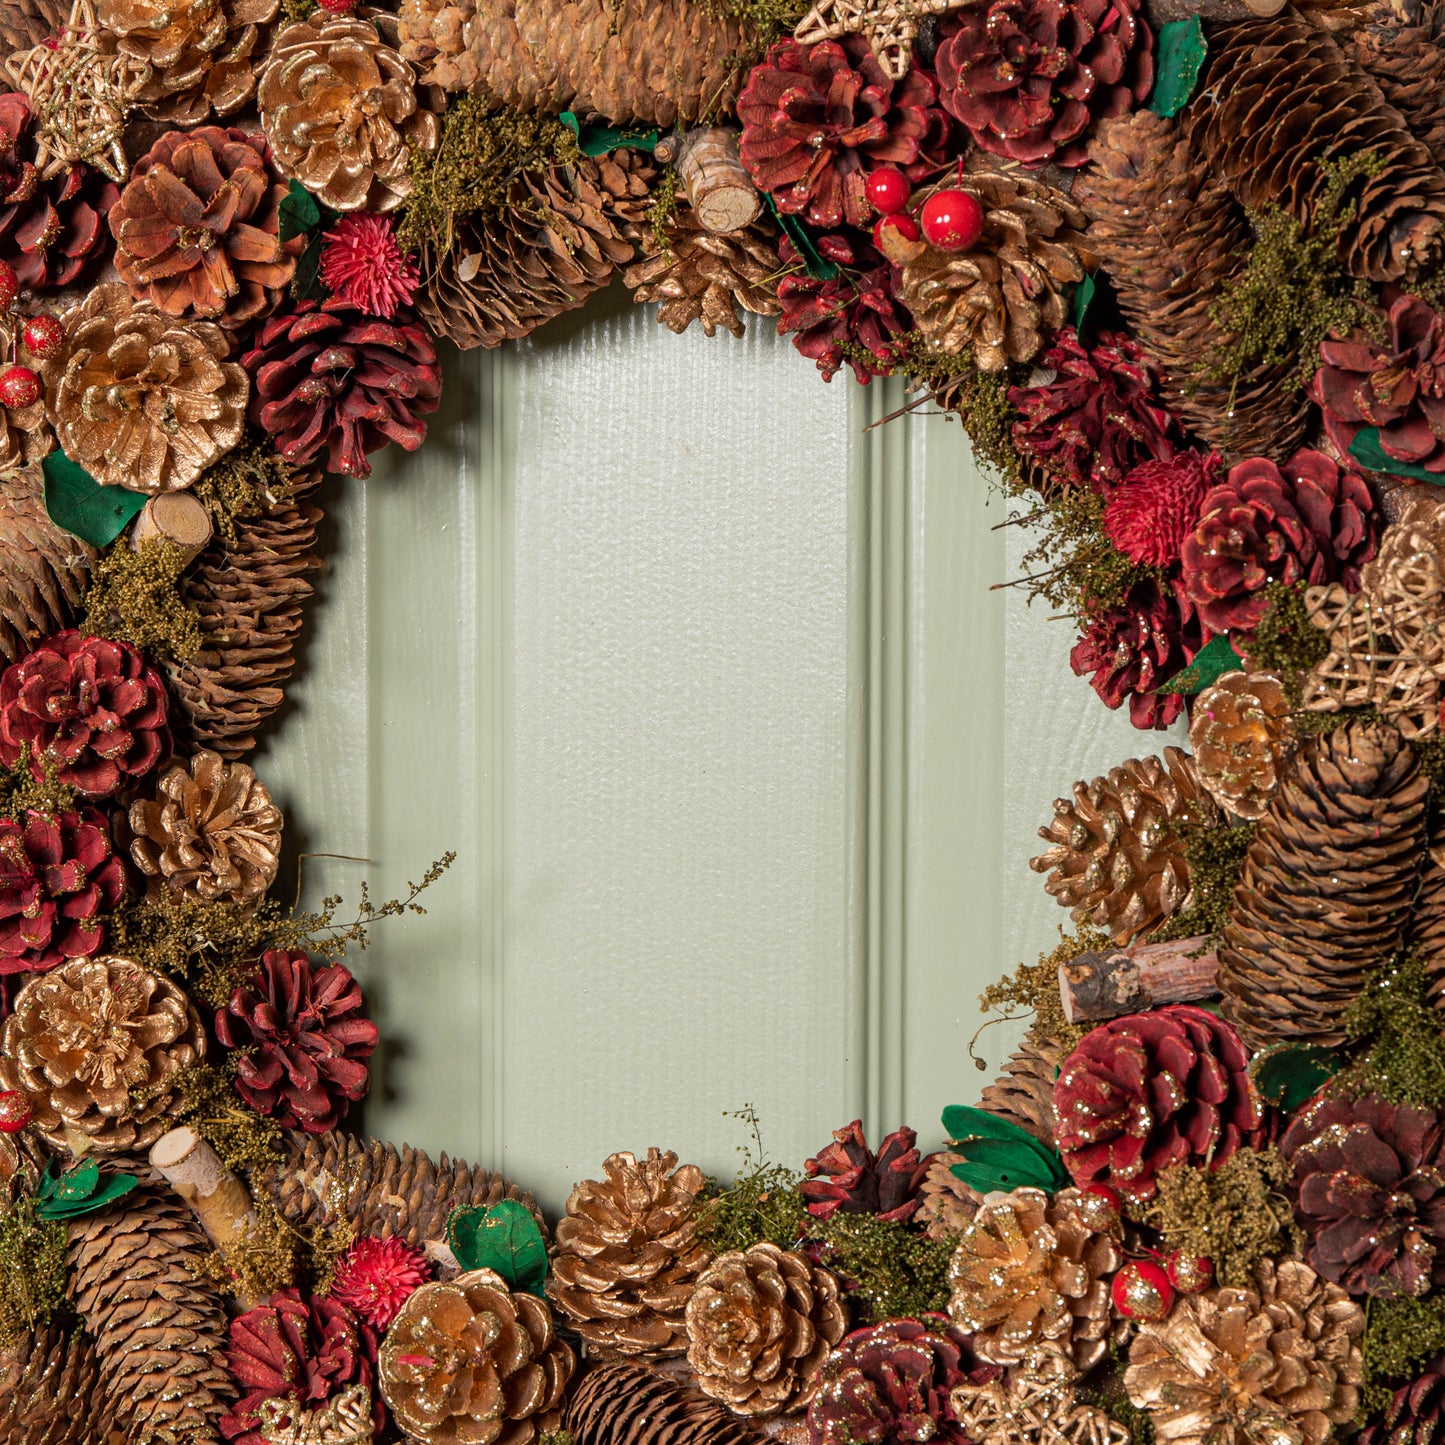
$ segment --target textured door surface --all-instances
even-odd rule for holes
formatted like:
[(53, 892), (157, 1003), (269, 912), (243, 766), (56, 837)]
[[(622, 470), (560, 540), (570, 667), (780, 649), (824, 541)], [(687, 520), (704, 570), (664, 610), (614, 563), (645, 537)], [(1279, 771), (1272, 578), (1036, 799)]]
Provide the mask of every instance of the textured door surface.
[[(613, 1148), (667, 1145), (715, 1172), (729, 1172), (744, 1130), (727, 1112), (754, 1105), (771, 1156), (797, 1162), (858, 1113), (874, 1131), (907, 1120), (931, 1139), (941, 1106), (973, 1097), (986, 1078), (967, 1057), (981, 987), (1049, 942), (1062, 916), (1026, 869), (1036, 827), (1071, 780), (1158, 745), (1103, 709), (1067, 670), (1068, 631), (996, 590), (1020, 548), (952, 423), (919, 417), (865, 430), (902, 400), (891, 386), (823, 385), (787, 343), (756, 329), (742, 342), (662, 332), (650, 312), (610, 297), (515, 350), (449, 357), (445, 405), (419, 455), (388, 454), (372, 480), (330, 492), (333, 556), (292, 707), (257, 765), (285, 800), (295, 845), (305, 858), (302, 894), (391, 897), (446, 849), (458, 857), (418, 917), (385, 922), (357, 958), (387, 1044), (366, 1120), (372, 1131), (502, 1166), (552, 1207)], [(994, 1064), (1013, 1036), (992, 1028), (977, 1047)]]

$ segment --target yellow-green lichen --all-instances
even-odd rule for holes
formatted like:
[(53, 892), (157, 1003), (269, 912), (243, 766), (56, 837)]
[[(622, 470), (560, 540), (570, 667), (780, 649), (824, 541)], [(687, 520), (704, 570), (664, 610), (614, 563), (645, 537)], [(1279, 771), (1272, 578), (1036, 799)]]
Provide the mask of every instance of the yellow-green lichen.
[(38, 1218), (34, 1199), (24, 1194), (8, 1206), (0, 1205), (0, 1348), (12, 1347), (28, 1334), (48, 1323), (64, 1298), (67, 1231), (63, 1223)]
[(955, 1241), (930, 1239), (901, 1223), (884, 1220), (873, 1214), (837, 1212), (827, 1221), (810, 1220), (808, 1237), (823, 1244), (823, 1263), (840, 1278), (855, 1322), (869, 1323), (946, 1311), (950, 1293), (948, 1273)]
[(1406, 954), (1377, 969), (1344, 1015), (1343, 1026), (1348, 1042), (1363, 1051), (1356, 1061), (1336, 1076), (1329, 1086), (1332, 1092), (1350, 1094), (1377, 1093), (1392, 1104), (1406, 1104), (1424, 1108), (1438, 1108), (1445, 1104), (1445, 1015), (1427, 1001), (1425, 968), (1420, 958)]
[(97, 562), (85, 601), (86, 614), (80, 630), (86, 634), (130, 643), (156, 661), (188, 662), (198, 653), (201, 641), (199, 613), (181, 598), (177, 585), (188, 561), (185, 550), (166, 538), (145, 539), (134, 550), (123, 543), (113, 547)]
[(986, 988), (979, 998), (982, 1012), (998, 1012), (1001, 1020), (1010, 1020), (1032, 1015), (1039, 1038), (1058, 1043), (1068, 1052), (1092, 1028), (1092, 1024), (1071, 1024), (1066, 1020), (1060, 995), (1058, 977), (1060, 967), (1087, 952), (1110, 949), (1114, 944), (1106, 932), (1082, 925), (1072, 934), (1066, 934), (1060, 925), (1060, 943), (1032, 964), (1020, 963), (1011, 974)]
[(191, 488), (191, 492), (207, 509), (221, 539), (229, 545), (234, 545), (237, 539), (235, 520), (259, 516), (283, 506), (292, 496), (295, 480), (291, 467), (279, 456), (271, 440), (249, 437), (206, 470)]
[(1185, 939), (1203, 935), (1217, 935), (1222, 931), (1256, 826), (1253, 822), (1233, 823), (1209, 823), (1197, 821), (1180, 825), (1175, 835), (1181, 846), (1189, 870), (1190, 904), (1149, 936), (1156, 941)]

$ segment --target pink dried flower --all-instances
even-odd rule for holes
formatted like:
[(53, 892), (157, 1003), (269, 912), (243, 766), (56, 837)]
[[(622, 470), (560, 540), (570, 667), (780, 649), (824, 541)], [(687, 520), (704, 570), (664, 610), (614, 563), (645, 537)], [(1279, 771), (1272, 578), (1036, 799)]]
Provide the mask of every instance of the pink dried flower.
[(406, 1300), (431, 1274), (423, 1251), (394, 1236), (384, 1239), (364, 1236), (353, 1243), (336, 1267), (330, 1297), (353, 1310), (364, 1321), (381, 1332), (388, 1328)]
[(321, 251), (320, 272), (322, 281), (334, 295), (365, 312), (390, 321), (402, 307), (410, 303), (421, 279), (415, 256), (400, 249), (391, 217), (364, 212), (345, 214), (329, 232)]

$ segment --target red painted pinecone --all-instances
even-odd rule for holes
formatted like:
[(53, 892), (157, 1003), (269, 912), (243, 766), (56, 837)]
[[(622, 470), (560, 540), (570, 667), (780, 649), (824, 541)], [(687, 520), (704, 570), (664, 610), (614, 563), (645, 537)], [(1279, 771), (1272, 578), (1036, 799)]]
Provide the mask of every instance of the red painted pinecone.
[(1084, 136), (1091, 120), (1128, 114), (1139, 107), (1152, 88), (1154, 76), (1154, 38), (1136, 0), (995, 0), (948, 16), (939, 29), (936, 59), (942, 103), (966, 126), (980, 147), (1027, 164), (1051, 161), (1064, 166), (1082, 166), (1087, 159)]
[(933, 1157), (922, 1158), (916, 1146), (916, 1132), (905, 1125), (884, 1138), (876, 1155), (868, 1148), (860, 1119), (834, 1132), (833, 1141), (805, 1164), (806, 1179), (800, 1187), (810, 1213), (823, 1220), (838, 1212), (873, 1214), (886, 1221), (903, 1223), (910, 1219), (921, 1201), (921, 1185)]
[(88, 262), (100, 263), (108, 240), (103, 218), (119, 196), (119, 188), (99, 173), (83, 165), (71, 166), (49, 180), (40, 180), (35, 163), (35, 146), (30, 134), (33, 118), (29, 100), (17, 93), (0, 94), (0, 258), (12, 265), (21, 286), (33, 289), (67, 286), (81, 279)]
[(1263, 1140), (1263, 1110), (1248, 1073), (1249, 1053), (1234, 1030), (1215, 1015), (1193, 1005), (1175, 1005), (1107, 1021), (1087, 1034), (1064, 1063), (1055, 1086), (1056, 1143), (1076, 1185), (1107, 1184), (1132, 1201), (1145, 1201), (1155, 1194), (1158, 1175), (1171, 1166), (1218, 1167), (1242, 1147), (1253, 1147)]
[(59, 780), (92, 799), (111, 796), (127, 781), (145, 776), (170, 755), (171, 739), (167, 721), (167, 698), (159, 677), (131, 644), (90, 637), (72, 629), (52, 636), (6, 670), (0, 680), (0, 765), (15, 767), (27, 748), (32, 773), (43, 780), (47, 760), (55, 765)]
[(1420, 1296), (1445, 1284), (1445, 1125), (1434, 1110), (1390, 1104), (1376, 1094), (1356, 1098), (1326, 1097), (1316, 1099), (1289, 1124), (1279, 1147), (1294, 1168), (1289, 1187), (1296, 1214), (1311, 1238), (1305, 1258), (1320, 1275), (1355, 1295)]
[(1211, 490), (1204, 500), (1200, 522), (1182, 547), (1183, 581), (1206, 627), (1217, 634), (1233, 629), (1252, 631), (1267, 608), (1264, 590), (1270, 582), (1320, 584), (1338, 581), (1351, 591), (1358, 590), (1360, 567), (1375, 554), (1377, 536), (1373, 502), (1368, 485), (1355, 470), (1343, 470), (1322, 452), (1301, 448), (1280, 467), (1265, 458), (1251, 458), (1232, 466), (1225, 481)]
[(363, 1014), (364, 1000), (359, 983), (343, 965), (334, 962), (317, 968), (303, 950), (268, 950), (263, 956), (253, 981), (236, 989), (229, 1004), (215, 1019), (216, 1036), (224, 1046), (241, 1051), (237, 1060), (236, 1089), (249, 1105), (285, 1126), (318, 1135), (333, 1127), (369, 1088), (368, 1060), (380, 1036), (376, 1025)]
[(22, 824), (9, 818), (0, 819), (0, 975), (47, 970), (70, 958), (91, 956), (100, 950), (106, 933), (100, 919), (115, 909), (127, 890), (123, 862), (113, 854), (108, 821), (99, 809), (90, 807), (53, 814), (30, 811)]
[(371, 475), (367, 455), (393, 441), (414, 452), (426, 437), (426, 425), (420, 418), (438, 409), (442, 374), (432, 337), (407, 312), (394, 323), (370, 317), (333, 298), (323, 303), (303, 302), (294, 311), (270, 318), (262, 329), (255, 348), (241, 359), (253, 378), (250, 419), (272, 436), (285, 461), (299, 467), (319, 458), (328, 471), (359, 478)]
[(1359, 332), (1343, 340), (1327, 339), (1320, 347), (1322, 363), (1311, 384), (1311, 395), (1322, 409), (1326, 431), (1343, 456), (1361, 429), (1378, 427), (1380, 444), (1388, 457), (1445, 474), (1445, 318), (1417, 297), (1402, 295), (1389, 308), (1387, 340), (1382, 344)]
[(1220, 455), (1191, 450), (1178, 452), (1172, 458), (1146, 461), (1134, 468), (1119, 485), (1108, 488), (1102, 528), (1117, 549), (1132, 561), (1147, 566), (1170, 568), (1179, 560), (1184, 540), (1197, 524), (1206, 494), (1217, 483)]
[(818, 228), (865, 224), (874, 213), (865, 195), (866, 173), (880, 166), (896, 166), (917, 182), (944, 166), (951, 123), (939, 106), (936, 82), (928, 73), (912, 67), (900, 82), (892, 81), (876, 60), (865, 37), (852, 35), (806, 46), (789, 39), (778, 42), (752, 71), (738, 102), (741, 158), (760, 189), (772, 195), (781, 212), (801, 215)]
[(1041, 365), (1058, 374), (1042, 386), (1013, 387), (1008, 399), (1023, 415), (1013, 426), (1013, 440), (1020, 454), (1043, 474), (1047, 482), (1098, 487), (1121, 481), (1137, 464), (1153, 459), (1167, 459), (1184, 443), (1179, 426), (1158, 396), (1159, 370), (1137, 343), (1125, 335), (1105, 332), (1089, 347), (1082, 346), (1073, 328), (1064, 328), (1041, 359)]
[(1445, 1353), (1440, 1353), (1414, 1379), (1396, 1389), (1381, 1418), (1368, 1424), (1357, 1437), (1358, 1445), (1431, 1445), (1441, 1434), (1445, 1416)]

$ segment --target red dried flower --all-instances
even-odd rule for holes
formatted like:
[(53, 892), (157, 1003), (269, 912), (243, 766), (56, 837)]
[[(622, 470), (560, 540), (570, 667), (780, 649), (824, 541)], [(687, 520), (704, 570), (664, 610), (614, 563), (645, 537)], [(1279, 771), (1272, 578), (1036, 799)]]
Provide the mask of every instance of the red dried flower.
[(237, 1061), (236, 1090), (251, 1106), (285, 1126), (319, 1134), (335, 1126), (351, 1104), (364, 1096), (369, 1085), (368, 1061), (380, 1036), (376, 1025), (363, 1014), (364, 1000), (359, 982), (338, 962), (317, 968), (303, 950), (268, 950), (251, 985), (237, 988), (228, 1006), (214, 1019), (217, 1037), (225, 1047), (243, 1051)]
[(122, 861), (113, 854), (107, 818), (97, 808), (53, 814), (29, 811), (23, 823), (0, 818), (0, 974), (47, 971), (66, 959), (91, 956), (99, 950), (105, 937), (100, 917), (113, 911), (125, 895), (126, 881)]
[(84, 635), (72, 629), (45, 640), (30, 654), (9, 666), (0, 679), (0, 764), (15, 768), (27, 748), (33, 775), (43, 779), (47, 760), (56, 764), (59, 780), (90, 798), (104, 798), (116, 792), (124, 782), (145, 776), (170, 755), (171, 739), (167, 721), (167, 698), (159, 677), (132, 645)]
[(431, 1276), (425, 1253), (396, 1236), (385, 1238), (365, 1237), (355, 1240), (335, 1268), (330, 1297), (351, 1309), (362, 1319), (379, 1331), (387, 1330), (408, 1297)]
[(876, 1156), (869, 1150), (860, 1120), (834, 1132), (833, 1142), (804, 1164), (807, 1178), (800, 1187), (810, 1213), (823, 1220), (837, 1212), (873, 1214), (888, 1222), (904, 1222), (911, 1218), (920, 1201), (919, 1188), (934, 1156), (921, 1157), (916, 1145), (916, 1131), (904, 1126), (885, 1137)]
[(327, 235), (321, 251), (319, 272), (324, 283), (334, 295), (368, 314), (390, 320), (411, 301), (421, 279), (416, 256), (400, 249), (392, 217), (364, 211), (344, 214)]
[(1137, 564), (1165, 568), (1178, 562), (1183, 542), (1197, 523), (1205, 495), (1217, 481), (1220, 456), (1185, 450), (1167, 459), (1145, 461), (1131, 470), (1120, 484), (1108, 490), (1102, 523), (1105, 533), (1121, 553)]

